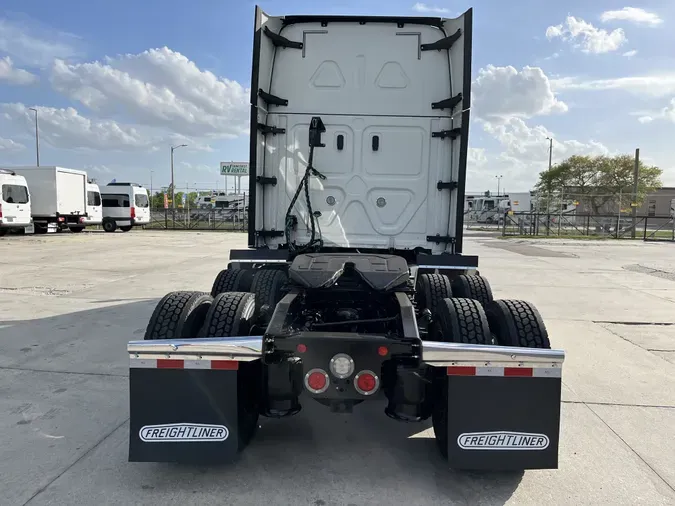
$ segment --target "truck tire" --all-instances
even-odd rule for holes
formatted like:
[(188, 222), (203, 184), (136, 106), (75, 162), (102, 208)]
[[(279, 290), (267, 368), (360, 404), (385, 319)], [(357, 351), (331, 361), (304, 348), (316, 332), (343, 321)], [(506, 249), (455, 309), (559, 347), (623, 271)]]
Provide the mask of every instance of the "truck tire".
[(245, 269), (225, 269), (218, 274), (212, 286), (211, 295), (214, 297), (222, 293), (231, 292), (246, 292), (250, 291), (253, 274), (251, 270)]
[[(200, 332), (200, 337), (228, 337), (247, 336), (253, 324), (255, 305), (255, 297), (252, 293), (238, 292), (227, 292), (218, 295), (213, 301)], [(238, 437), (238, 447), (239, 451), (243, 450), (248, 444), (255, 434), (259, 415), (261, 366), (259, 359), (251, 362), (239, 362), (237, 387)]]
[(533, 304), (520, 300), (495, 300), (485, 308), (490, 328), (496, 339), (497, 344), (501, 346), (515, 346), (531, 348), (541, 348), (550, 349), (550, 342), (547, 331), (540, 314)]
[(86, 227), (78, 226), (72, 226), (68, 229), (73, 233), (78, 233), (82, 232), (85, 228)]
[(128, 232), (132, 230), (132, 226), (121, 226), (119, 227), (122, 232)]
[(104, 231), (110, 233), (115, 232), (117, 225), (115, 221), (113, 220), (103, 220), (102, 225)]
[(433, 314), (444, 299), (452, 298), (453, 294), (450, 280), (446, 275), (440, 274), (422, 274), (417, 277), (416, 288), (416, 295), (417, 307), (420, 311), (428, 308)]
[(448, 342), (481, 345), (492, 344), (490, 329), (485, 311), (478, 301), (467, 298), (445, 298), (438, 304), (436, 312), (432, 313), (433, 319), (430, 335), (432, 341)]
[(288, 280), (287, 274), (283, 271), (276, 269), (259, 269), (254, 273), (250, 291), (255, 294), (256, 310), (256, 318), (262, 315), (270, 317), (276, 306), (284, 294), (283, 289)]
[(220, 294), (213, 299), (213, 302), (207, 314), (202, 327), (199, 333), (199, 337), (224, 337), (247, 336), (253, 322), (255, 306), (255, 298), (254, 294), (243, 292), (227, 292)]
[[(432, 330), (433, 340), (448, 342), (481, 345), (491, 344), (491, 336), (486, 314), (481, 304), (476, 300), (465, 298), (443, 299), (438, 306), (437, 311), (434, 315)], [(443, 457), (447, 458), (448, 438), (448, 384), (446, 372), (446, 368), (438, 368), (437, 375), (434, 379), (433, 386), (433, 391), (434, 404), (432, 412), (432, 424), (438, 448)]]
[(2, 228), (0, 228), (0, 237), (7, 235), (8, 231), (8, 229)]
[(176, 291), (165, 295), (159, 302), (155, 308), (147, 326), (144, 338), (146, 340), (171, 339), (185, 339), (197, 337), (213, 299), (209, 294), (203, 292), (185, 291)]
[(48, 225), (46, 224), (44, 225), (34, 224), (34, 234), (38, 235), (39, 234), (47, 234), (48, 230)]
[(485, 307), (494, 300), (491, 288), (486, 278), (479, 275), (458, 275), (451, 283), (454, 296), (464, 298), (474, 299), (480, 302)]

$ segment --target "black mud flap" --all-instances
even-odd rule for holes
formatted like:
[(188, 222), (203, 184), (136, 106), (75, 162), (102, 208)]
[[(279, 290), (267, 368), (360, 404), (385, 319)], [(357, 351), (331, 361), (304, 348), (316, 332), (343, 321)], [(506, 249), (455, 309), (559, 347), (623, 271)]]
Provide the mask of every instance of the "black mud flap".
[(451, 468), (470, 470), (495, 470), (557, 469), (560, 424), (561, 388), (561, 369), (499, 368), (462, 367), (447, 367), (448, 404), (447, 425), (448, 460)]
[[(129, 462), (172, 462), (206, 464), (230, 462), (237, 454), (239, 445), (238, 422), (238, 362), (223, 362), (214, 366), (203, 360), (200, 368), (189, 368), (183, 360), (157, 360), (131, 367), (130, 372), (130, 417)], [(208, 364), (211, 368), (201, 368)]]

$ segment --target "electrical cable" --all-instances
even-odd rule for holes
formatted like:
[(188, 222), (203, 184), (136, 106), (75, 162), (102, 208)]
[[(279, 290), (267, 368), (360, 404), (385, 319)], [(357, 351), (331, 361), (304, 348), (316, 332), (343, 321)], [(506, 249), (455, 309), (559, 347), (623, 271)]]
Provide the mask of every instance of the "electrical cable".
[[(322, 180), (327, 178), (313, 167), (314, 145), (310, 145), (309, 150), (309, 157), (307, 167), (304, 175), (300, 182), (285, 216), (285, 234), (286, 242), (290, 251), (302, 253), (311, 249), (320, 248), (324, 245), (320, 232), (318, 239), (316, 236), (316, 229), (318, 217), (315, 217), (312, 209), (309, 191), (309, 180), (310, 176), (315, 176)], [(309, 241), (303, 245), (298, 245), (294, 242), (291, 242), (291, 233), (293, 228), (297, 222), (291, 213), (301, 193), (304, 185), (305, 200), (310, 220), (311, 237)]]

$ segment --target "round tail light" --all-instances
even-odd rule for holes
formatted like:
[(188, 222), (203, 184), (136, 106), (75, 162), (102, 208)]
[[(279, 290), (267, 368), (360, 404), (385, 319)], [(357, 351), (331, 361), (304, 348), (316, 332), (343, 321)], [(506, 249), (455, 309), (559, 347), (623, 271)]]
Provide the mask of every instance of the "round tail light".
[(348, 355), (343, 353), (339, 353), (333, 357), (330, 361), (329, 367), (332, 374), (339, 379), (343, 379), (347, 378), (353, 374), (354, 370), (354, 362), (352, 358)]
[(354, 387), (360, 394), (365, 395), (372, 395), (378, 390), (379, 386), (379, 377), (371, 371), (365, 370), (359, 372), (354, 379)]
[(329, 379), (328, 375), (324, 370), (320, 369), (311, 369), (305, 376), (304, 382), (307, 389), (311, 392), (315, 394), (320, 394), (324, 392), (328, 389), (329, 385)]

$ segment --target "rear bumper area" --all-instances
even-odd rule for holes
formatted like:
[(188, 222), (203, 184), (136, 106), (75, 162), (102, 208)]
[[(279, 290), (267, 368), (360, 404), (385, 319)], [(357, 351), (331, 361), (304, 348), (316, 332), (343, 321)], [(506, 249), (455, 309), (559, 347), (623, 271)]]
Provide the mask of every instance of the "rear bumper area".
[[(549, 469), (558, 467), (558, 452), (563, 352), (556, 350), (471, 345), (418, 341), (418, 345), (388, 340), (389, 358), (395, 360), (398, 353), (407, 355), (407, 363), (416, 362), (417, 371), (428, 371), (417, 375), (425, 381), (434, 378), (434, 417), (446, 417), (446, 433), (438, 441), (446, 445), (450, 466), (459, 469), (496, 470)], [(268, 378), (262, 358), (267, 345), (262, 337), (129, 341), (131, 426), (129, 461), (176, 462), (194, 462), (201, 463), (229, 461), (238, 451), (243, 421), (251, 413), (241, 413), (245, 405), (266, 406), (260, 378)], [(319, 354), (322, 360), (336, 351), (342, 341), (334, 336), (324, 336), (326, 344), (321, 344)], [(393, 386), (382, 385), (382, 391), (392, 403), (392, 396), (413, 390), (395, 380)], [(320, 335), (307, 336), (302, 353), (319, 346)], [(364, 336), (364, 346), (382, 347), (386, 340), (375, 336)], [(330, 400), (330, 396), (306, 393), (320, 402)], [(306, 368), (316, 367), (315, 358), (307, 358)], [(370, 363), (367, 368), (380, 372), (376, 364)], [(345, 342), (347, 354), (356, 348)], [(297, 345), (296, 339), (286, 344), (289, 349)], [(407, 350), (417, 351), (417, 357), (408, 355)], [(293, 359), (304, 360), (299, 354)], [(246, 402), (255, 396), (256, 402)]]

